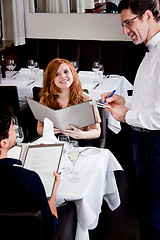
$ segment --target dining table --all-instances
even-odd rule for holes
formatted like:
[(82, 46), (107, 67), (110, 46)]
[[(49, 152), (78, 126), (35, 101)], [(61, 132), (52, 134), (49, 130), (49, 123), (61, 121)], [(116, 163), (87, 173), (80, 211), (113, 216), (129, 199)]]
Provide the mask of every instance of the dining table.
[[(110, 91), (116, 90), (116, 94), (118, 94), (124, 97), (128, 97), (128, 90), (133, 90), (133, 85), (123, 76), (117, 75), (113, 75), (113, 74), (100, 77), (96, 76), (94, 72), (92, 71), (80, 71), (78, 74), (83, 89), (87, 89), (89, 91), (89, 95), (96, 101), (99, 101), (101, 98), (101, 94), (105, 92)], [(6, 72), (6, 78), (2, 78), (0, 81), (0, 86), (17, 86), (19, 99), (20, 103), (21, 106), (26, 103), (26, 99), (25, 96), (30, 97), (28, 98), (33, 98), (33, 87), (42, 87), (43, 85), (43, 69), (39, 69), (38, 73), (31, 73), (30, 69), (24, 68), (23, 68), (18, 71), (14, 71), (13, 73), (14, 77), (13, 75), (12, 79), (9, 71)], [(114, 119), (110, 113), (106, 111), (106, 116), (108, 128), (117, 134), (121, 131), (121, 126), (120, 122)]]
[[(66, 155), (68, 146), (64, 143), (64, 150), (60, 164), (58, 172), (60, 173), (60, 183), (57, 190), (56, 203), (57, 207), (67, 201), (71, 201), (75, 202), (77, 211), (77, 227), (75, 240), (89, 240), (89, 230), (95, 229), (98, 224), (99, 216), (101, 212), (101, 208), (104, 200), (112, 211), (119, 207), (120, 203), (120, 198), (118, 189), (115, 177), (115, 171), (123, 171), (123, 170), (117, 159), (115, 157), (110, 150), (101, 148), (91, 147), (80, 147), (79, 149), (80, 153), (77, 161), (74, 167), (74, 171), (78, 172), (79, 181), (70, 181), (72, 174), (73, 166), (67, 154)], [(51, 135), (51, 131), (48, 131), (49, 132), (31, 143), (26, 143), (33, 145), (39, 144), (41, 145), (57, 143), (62, 143), (55, 136)], [(8, 155), (10, 157), (16, 157), (15, 154), (16, 153), (15, 148), (10, 149)], [(25, 143), (22, 143), (24, 148)], [(48, 126), (48, 130), (51, 128)]]

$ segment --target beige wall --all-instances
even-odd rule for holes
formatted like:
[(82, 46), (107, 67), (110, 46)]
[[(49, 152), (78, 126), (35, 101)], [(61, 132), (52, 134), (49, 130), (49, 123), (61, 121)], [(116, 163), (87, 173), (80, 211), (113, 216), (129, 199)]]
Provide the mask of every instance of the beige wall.
[(123, 36), (122, 32), (122, 28), (120, 22), (120, 14), (63, 14), (41, 13), (29, 13), (29, 0), (25, 0), (26, 6), (26, 30), (27, 38), (42, 38), (65, 39), (71, 39), (94, 40), (129, 40), (128, 37)]

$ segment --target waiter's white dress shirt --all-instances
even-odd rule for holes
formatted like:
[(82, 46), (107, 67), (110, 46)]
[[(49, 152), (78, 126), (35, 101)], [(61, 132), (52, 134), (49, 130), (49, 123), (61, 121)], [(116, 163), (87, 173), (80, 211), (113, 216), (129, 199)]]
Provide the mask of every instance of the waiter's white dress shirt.
[(159, 32), (147, 42), (147, 46), (149, 50), (146, 54), (138, 69), (134, 85), (133, 95), (131, 98), (127, 97), (125, 105), (130, 108), (126, 115), (126, 122), (130, 125), (134, 126), (148, 129), (153, 130), (160, 130), (160, 32)]

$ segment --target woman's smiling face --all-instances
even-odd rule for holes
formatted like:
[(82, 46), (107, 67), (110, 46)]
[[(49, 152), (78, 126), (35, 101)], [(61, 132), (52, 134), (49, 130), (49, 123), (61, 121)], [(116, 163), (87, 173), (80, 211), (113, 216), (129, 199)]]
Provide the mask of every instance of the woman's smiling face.
[(56, 86), (63, 90), (64, 89), (68, 89), (71, 85), (73, 82), (73, 76), (71, 71), (69, 67), (66, 63), (62, 63), (59, 67), (55, 77), (54, 82)]

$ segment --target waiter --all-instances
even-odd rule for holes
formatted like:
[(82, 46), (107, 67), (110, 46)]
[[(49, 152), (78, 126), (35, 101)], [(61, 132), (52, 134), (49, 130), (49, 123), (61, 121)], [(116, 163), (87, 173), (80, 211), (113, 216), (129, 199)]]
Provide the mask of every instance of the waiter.
[(111, 112), (112, 116), (118, 121), (125, 122), (131, 126), (133, 130), (133, 151), (137, 174), (138, 188), (138, 192), (137, 197), (138, 201), (140, 230), (141, 240), (160, 240), (160, 22), (159, 4), (157, 0), (121, 0), (118, 7), (121, 14), (121, 21), (123, 29), (123, 33), (128, 35), (136, 45), (143, 43), (148, 47), (149, 53), (148, 51), (138, 69), (134, 84), (133, 96), (125, 99), (121, 96), (115, 94), (111, 97), (107, 98), (111, 92), (102, 94), (102, 101), (111, 106), (111, 109), (107, 108), (105, 109)]

